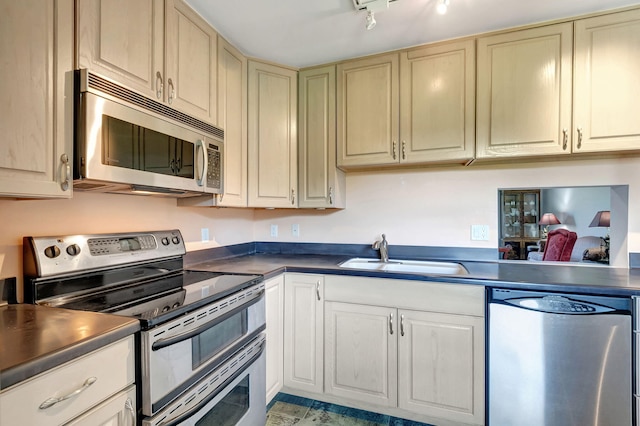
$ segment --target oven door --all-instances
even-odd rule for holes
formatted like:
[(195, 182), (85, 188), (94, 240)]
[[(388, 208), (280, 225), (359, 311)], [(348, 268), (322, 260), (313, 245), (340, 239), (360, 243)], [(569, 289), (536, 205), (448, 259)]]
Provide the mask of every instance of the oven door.
[(206, 305), (181, 317), (141, 333), (142, 373), (142, 410), (144, 415), (151, 416), (157, 412), (212, 370), (221, 364), (230, 356), (265, 329), (265, 315), (264, 284), (263, 282)]
[(145, 418), (142, 422), (142, 426), (170, 426), (175, 425), (198, 426), (214, 425), (219, 426), (249, 426), (264, 425), (266, 421), (266, 365), (264, 348), (267, 334), (262, 333), (248, 345), (240, 350), (225, 362), (194, 385), (152, 418)]

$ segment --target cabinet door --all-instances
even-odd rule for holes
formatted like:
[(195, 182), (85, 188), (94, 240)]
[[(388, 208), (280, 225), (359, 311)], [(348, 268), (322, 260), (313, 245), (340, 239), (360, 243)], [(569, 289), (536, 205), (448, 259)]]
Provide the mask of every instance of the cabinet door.
[(182, 0), (167, 0), (166, 7), (166, 61), (165, 101), (174, 108), (199, 118), (208, 123), (215, 123), (217, 119), (216, 114), (217, 93), (216, 93), (217, 33)]
[(325, 305), (325, 392), (332, 395), (388, 407), (396, 407), (397, 401), (397, 310), (392, 308), (327, 301)]
[(224, 145), (224, 193), (219, 196), (218, 205), (222, 206), (247, 207), (247, 163), (248, 159), (247, 148), (247, 59), (236, 49), (219, 36), (218, 43), (218, 124), (225, 130)]
[(444, 162), (454, 160), (466, 161), (474, 157), (475, 149), (475, 41), (469, 40), (416, 49), (401, 53), (400, 74), (400, 109), (402, 113), (400, 127), (400, 163), (417, 163)]
[(73, 1), (63, 0), (43, 2), (30, 0), (15, 2), (4, 2), (0, 16), (0, 66), (2, 102), (0, 106), (0, 132), (2, 139), (0, 146), (0, 195), (22, 197), (71, 197), (71, 169), (65, 166), (64, 159), (68, 157), (68, 165), (72, 164), (73, 58)]
[(478, 79), (477, 102), (477, 158), (528, 156), (570, 153), (572, 58), (572, 23), (564, 23), (485, 37), (478, 38), (478, 56), (477, 75)]
[(394, 53), (375, 57), (345, 62), (337, 66), (337, 128), (338, 166), (345, 168), (359, 166), (393, 164), (398, 162), (399, 112), (398, 73), (399, 55)]
[(283, 385), (283, 349), (284, 345), (283, 341), (284, 313), (284, 274), (265, 281), (266, 321), (266, 331), (267, 335), (266, 348), (266, 393), (267, 404), (279, 392)]
[(323, 277), (319, 275), (299, 274), (285, 274), (285, 314), (284, 337), (284, 383), (287, 387), (321, 394), (323, 390), (323, 330), (324, 316), (323, 312), (324, 288)]
[(76, 2), (77, 12), (78, 65), (82, 68), (87, 68), (99, 74), (112, 79), (153, 99), (163, 101), (164, 61), (164, 0), (83, 0)]
[(136, 419), (136, 389), (134, 384), (128, 388), (120, 392), (106, 401), (65, 425), (66, 426), (134, 426), (137, 424)]
[(403, 310), (399, 310), (400, 322), (398, 381), (399, 385), (398, 404), (400, 408), (426, 415), (448, 419), (457, 423), (483, 424), (484, 418), (484, 318), (467, 316)]
[(335, 65), (301, 71), (299, 75), (299, 169), (299, 186), (300, 190), (299, 207), (316, 208), (345, 208), (345, 178), (344, 173), (336, 168), (335, 85)]
[(576, 33), (575, 40), (576, 45), (574, 79), (574, 152), (592, 152), (640, 149), (640, 117), (638, 106), (640, 95), (640, 10), (635, 10), (576, 21), (575, 28)]
[(249, 84), (248, 88), (249, 104), (249, 175), (248, 179), (249, 195), (248, 203), (250, 207), (267, 207), (294, 208), (297, 204), (297, 141), (296, 137), (297, 109), (297, 73), (293, 70), (249, 60)]

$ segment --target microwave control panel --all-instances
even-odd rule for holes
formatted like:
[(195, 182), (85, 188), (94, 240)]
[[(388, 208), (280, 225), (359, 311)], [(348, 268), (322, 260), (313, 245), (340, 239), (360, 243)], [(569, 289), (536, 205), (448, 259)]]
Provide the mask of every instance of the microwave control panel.
[(221, 153), (218, 146), (210, 143), (209, 142), (207, 150), (208, 165), (207, 170), (207, 182), (206, 186), (209, 188), (222, 188), (221, 182), (222, 178), (222, 172)]

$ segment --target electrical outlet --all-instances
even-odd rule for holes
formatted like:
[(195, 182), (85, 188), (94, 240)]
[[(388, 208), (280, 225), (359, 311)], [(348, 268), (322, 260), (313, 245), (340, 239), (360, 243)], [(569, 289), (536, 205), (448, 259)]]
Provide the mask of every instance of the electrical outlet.
[(271, 237), (277, 237), (278, 235), (278, 225), (272, 224), (270, 228), (270, 233)]
[(208, 242), (209, 240), (209, 229), (207, 228), (201, 228), (201, 241), (204, 242)]
[(292, 224), (291, 229), (291, 233), (293, 237), (299, 237), (300, 233), (299, 224)]
[(482, 241), (489, 241), (489, 226), (487, 225), (472, 225), (471, 228), (471, 240)]

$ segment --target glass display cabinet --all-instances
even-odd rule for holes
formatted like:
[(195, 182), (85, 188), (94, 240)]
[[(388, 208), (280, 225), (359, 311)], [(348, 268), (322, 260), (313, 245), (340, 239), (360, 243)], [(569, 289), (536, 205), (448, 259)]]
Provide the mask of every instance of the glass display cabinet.
[(540, 239), (540, 225), (538, 225), (540, 214), (540, 190), (504, 190), (500, 192), (500, 246), (507, 249), (504, 255), (504, 259), (523, 260), (527, 258), (528, 248), (537, 245)]

